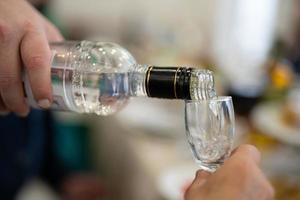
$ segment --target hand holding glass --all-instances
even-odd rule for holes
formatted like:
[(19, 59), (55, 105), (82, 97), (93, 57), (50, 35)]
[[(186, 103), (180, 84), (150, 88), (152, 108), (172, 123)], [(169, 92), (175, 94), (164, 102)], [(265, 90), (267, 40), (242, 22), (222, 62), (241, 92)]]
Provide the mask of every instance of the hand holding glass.
[(232, 148), (234, 135), (234, 126), (235, 120), (234, 115), (234, 111), (231, 97), (215, 97), (217, 98), (199, 101), (189, 100), (185, 101), (185, 123), (187, 138), (194, 156), (194, 158), (201, 169), (208, 171), (213, 172), (219, 167), (230, 154)]

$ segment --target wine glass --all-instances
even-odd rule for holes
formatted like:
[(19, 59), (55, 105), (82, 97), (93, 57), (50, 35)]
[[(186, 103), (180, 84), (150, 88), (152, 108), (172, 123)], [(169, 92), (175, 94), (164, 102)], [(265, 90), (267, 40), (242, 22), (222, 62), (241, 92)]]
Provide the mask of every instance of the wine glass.
[(231, 153), (233, 143), (235, 123), (234, 110), (231, 96), (224, 96), (222, 97), (218, 97), (206, 100), (185, 100), (185, 124), (187, 137), (195, 160), (201, 169), (206, 171), (213, 172), (218, 169), (218, 168)]

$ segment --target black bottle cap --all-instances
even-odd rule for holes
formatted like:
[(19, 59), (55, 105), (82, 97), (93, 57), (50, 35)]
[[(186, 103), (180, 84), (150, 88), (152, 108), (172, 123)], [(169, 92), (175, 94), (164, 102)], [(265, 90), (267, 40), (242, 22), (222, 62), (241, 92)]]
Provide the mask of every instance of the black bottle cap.
[(162, 98), (173, 99), (191, 99), (190, 90), (190, 83), (191, 73), (192, 69), (183, 67), (162, 67), (150, 66), (146, 74), (145, 84), (147, 95), (150, 97)]

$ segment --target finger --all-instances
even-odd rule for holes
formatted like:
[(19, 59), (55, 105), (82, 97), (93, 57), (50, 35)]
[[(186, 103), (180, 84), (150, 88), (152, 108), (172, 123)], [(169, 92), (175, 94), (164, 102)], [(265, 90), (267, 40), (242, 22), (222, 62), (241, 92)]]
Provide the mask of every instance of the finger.
[(0, 116), (4, 116), (9, 114), (9, 112), (4, 103), (0, 94)]
[(212, 173), (203, 170), (199, 170), (196, 172), (196, 176), (192, 184), (197, 184), (199, 186), (203, 185), (209, 177), (211, 174)]
[(0, 112), (4, 112), (8, 110), (7, 109), (1, 96), (0, 94)]
[(30, 31), (25, 34), (22, 40), (20, 50), (21, 48), (21, 54), (24, 66), (29, 78), (30, 85), (35, 99), (40, 107), (45, 109), (50, 107), (52, 99), (52, 92), (50, 74), (50, 66), (51, 54), (48, 42), (45, 33), (41, 31)]
[(248, 188), (251, 188), (250, 192), (254, 195), (256, 195), (256, 198), (254, 199), (274, 199), (274, 189), (271, 184), (268, 180), (264, 173), (258, 167), (256, 167), (251, 170), (252, 171), (248, 171), (248, 179), (245, 180), (248, 181)]
[(45, 22), (44, 26), (46, 31), (46, 35), (49, 42), (56, 42), (64, 40), (63, 36), (61, 34), (57, 28), (46, 19), (45, 18)]
[(8, 26), (4, 23), (0, 21), (0, 61), (1, 59), (0, 66), (0, 91), (2, 99), (4, 104), (7, 109), (16, 113), (22, 116), (26, 116), (29, 112), (29, 108), (25, 102), (24, 94), (22, 86), (21, 77), (21, 64), (19, 54), (19, 36), (13, 30), (13, 29)]
[(242, 157), (249, 157), (254, 160), (257, 164), (259, 164), (261, 159), (261, 155), (257, 148), (256, 147), (252, 145), (244, 144), (235, 149), (230, 159), (234, 159)]
[(212, 173), (202, 170), (198, 170), (196, 173), (196, 179), (207, 179), (211, 174)]

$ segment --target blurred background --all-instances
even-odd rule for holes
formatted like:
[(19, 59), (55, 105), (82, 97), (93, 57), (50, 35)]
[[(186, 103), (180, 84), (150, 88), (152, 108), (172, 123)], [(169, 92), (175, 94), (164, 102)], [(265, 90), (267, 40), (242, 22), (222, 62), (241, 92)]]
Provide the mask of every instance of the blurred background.
[[(62, 31), (68, 40), (91, 40), (115, 42), (128, 49), (141, 64), (167, 65), (180, 65), (207, 68), (214, 71), (218, 95), (229, 95), (233, 97), (236, 115), (236, 145), (243, 143), (250, 143), (255, 145), (262, 151), (263, 159), (262, 167), (276, 189), (277, 200), (300, 199), (300, 84), (299, 80), (300, 66), (300, 0), (154, 0), (150, 1), (128, 0), (101, 1), (97, 0), (50, 0), (41, 9)], [(54, 113), (56, 121), (56, 130), (53, 139), (56, 153), (70, 170), (84, 174), (85, 182), (68, 181), (66, 188), (77, 191), (81, 184), (88, 185), (91, 194), (98, 196), (94, 199), (121, 200), (180, 200), (185, 189), (193, 178), (197, 167), (194, 163), (185, 137), (183, 107), (183, 101), (167, 101), (155, 99), (132, 99), (126, 108), (113, 116), (105, 117), (67, 113)], [(37, 178), (24, 186), (17, 198), (21, 200), (48, 199), (63, 199), (58, 193), (41, 180)]]

